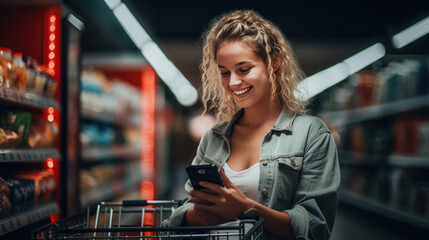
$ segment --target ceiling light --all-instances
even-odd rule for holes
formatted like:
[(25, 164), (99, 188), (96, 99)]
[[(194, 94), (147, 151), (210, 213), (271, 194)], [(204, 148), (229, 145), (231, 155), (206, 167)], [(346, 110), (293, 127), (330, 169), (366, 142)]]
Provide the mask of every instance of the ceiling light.
[(394, 47), (398, 49), (403, 47), (423, 36), (429, 33), (429, 17), (427, 17), (422, 20), (416, 23), (404, 30), (394, 35), (392, 39), (392, 43)]
[(317, 73), (305, 79), (299, 83), (298, 88), (301, 96), (297, 95), (297, 92), (295, 92), (297, 98), (304, 100), (310, 99), (323, 91), (328, 88), (336, 84), (345, 79), (352, 74), (360, 70), (376, 61), (385, 55), (385, 50), (384, 46), (380, 43), (376, 43), (370, 47), (354, 55), (335, 65)]
[(113, 12), (115, 16), (118, 20), (128, 35), (143, 55), (159, 76), (166, 84), (182, 105), (189, 106), (193, 105), (198, 100), (198, 94), (196, 90), (175, 66), (165, 55), (156, 43), (151, 38), (131, 12), (126, 5), (119, 0), (105, 0), (105, 2)]

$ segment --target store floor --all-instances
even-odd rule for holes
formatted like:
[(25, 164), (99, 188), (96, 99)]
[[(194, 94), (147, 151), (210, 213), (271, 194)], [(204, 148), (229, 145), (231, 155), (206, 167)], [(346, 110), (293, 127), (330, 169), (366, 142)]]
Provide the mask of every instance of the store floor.
[(401, 222), (395, 221), (345, 204), (339, 203), (337, 214), (333, 231), (330, 239), (333, 240), (400, 240), (429, 239), (429, 231), (412, 226)]

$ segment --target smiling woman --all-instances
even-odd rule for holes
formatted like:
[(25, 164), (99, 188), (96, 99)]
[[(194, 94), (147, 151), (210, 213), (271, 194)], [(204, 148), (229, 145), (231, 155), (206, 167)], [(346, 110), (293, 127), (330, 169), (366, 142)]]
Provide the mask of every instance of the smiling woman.
[(202, 65), (203, 103), (206, 111), (213, 108), (217, 111), (217, 124), (203, 135), (192, 165), (213, 164), (219, 168), (224, 187), (208, 182), (200, 181), (200, 185), (209, 189), (204, 191), (194, 189), (189, 180), (185, 187), (191, 197), (189, 201), (175, 211), (170, 218), (163, 222), (163, 226), (170, 227), (185, 225), (225, 225), (237, 224), (236, 220), (248, 217), (262, 217), (264, 221), (264, 239), (328, 239), (331, 233), (335, 216), (340, 176), (336, 146), (333, 137), (324, 123), (316, 117), (305, 115), (305, 105), (295, 97), (297, 83), (304, 77), (295, 59), (291, 46), (277, 27), (254, 11), (245, 10), (230, 12), (214, 20), (204, 36), (203, 58)]

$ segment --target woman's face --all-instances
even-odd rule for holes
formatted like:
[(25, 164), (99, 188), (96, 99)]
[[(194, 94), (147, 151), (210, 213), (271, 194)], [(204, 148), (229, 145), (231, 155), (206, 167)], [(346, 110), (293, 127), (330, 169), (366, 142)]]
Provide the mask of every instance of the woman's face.
[(217, 50), (216, 61), (221, 74), (222, 84), (226, 92), (232, 96), (237, 104), (242, 108), (257, 107), (265, 107), (265, 104), (270, 104), (271, 94), (269, 76), (266, 65), (262, 58), (255, 54), (253, 50), (246, 42), (238, 41), (228, 41), (221, 44)]

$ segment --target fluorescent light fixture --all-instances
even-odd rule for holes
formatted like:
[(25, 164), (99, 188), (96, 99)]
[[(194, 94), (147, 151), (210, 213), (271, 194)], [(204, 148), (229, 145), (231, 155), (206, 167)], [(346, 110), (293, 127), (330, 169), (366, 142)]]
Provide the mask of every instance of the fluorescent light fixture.
[(343, 61), (344, 62), (348, 65), (349, 69), (349, 75), (350, 75), (362, 69), (372, 63), (376, 61), (385, 55), (385, 49), (382, 43), (376, 43), (370, 47), (348, 58)]
[(318, 94), (324, 90), (330, 87), (343, 80), (349, 76), (348, 71), (349, 73), (348, 66), (342, 62), (335, 65), (317, 73), (305, 79), (298, 85), (298, 89), (307, 96), (303, 96), (307, 99), (312, 97)]
[(196, 90), (174, 65), (165, 55), (156, 43), (151, 38), (131, 12), (126, 5), (119, 0), (105, 0), (105, 2), (113, 12), (115, 16), (118, 20), (128, 35), (159, 76), (166, 84), (176, 97), (181, 104), (186, 106), (190, 106), (196, 102), (198, 98), (198, 94)]
[(384, 46), (380, 43), (376, 43), (370, 47), (354, 55), (335, 65), (317, 73), (307, 78), (300, 82), (297, 89), (301, 92), (302, 96), (295, 96), (304, 100), (312, 98), (326, 89), (336, 84), (345, 79), (352, 74), (362, 69), (367, 66), (376, 61), (385, 55), (385, 50)]
[[(142, 54), (146, 57), (148, 61), (156, 71), (161, 78), (166, 82), (174, 81), (174, 78), (178, 75), (178, 71), (177, 69), (171, 61), (167, 58), (159, 47), (155, 43), (151, 41), (152, 42), (147, 42), (142, 46), (141, 50)], [(167, 85), (172, 85), (168, 83), (167, 83)]]
[(151, 38), (139, 23), (132, 13), (130, 12), (128, 8), (125, 4), (121, 3), (120, 5), (113, 10), (113, 12), (116, 17), (129, 36), (136, 46), (140, 48), (146, 41), (151, 41)]
[(76, 17), (72, 14), (70, 14), (67, 16), (67, 20), (75, 27), (79, 30), (83, 30), (84, 26), (84, 24)]
[(105, 0), (105, 2), (111, 10), (112, 9), (113, 9), (117, 7), (121, 2), (121, 0)]
[(398, 49), (403, 47), (429, 33), (429, 16), (416, 23), (404, 30), (396, 34), (392, 37), (392, 43), (394, 47)]

